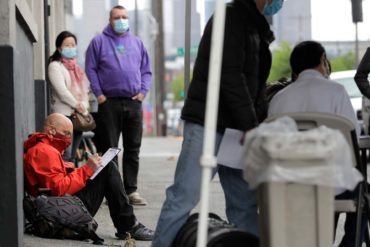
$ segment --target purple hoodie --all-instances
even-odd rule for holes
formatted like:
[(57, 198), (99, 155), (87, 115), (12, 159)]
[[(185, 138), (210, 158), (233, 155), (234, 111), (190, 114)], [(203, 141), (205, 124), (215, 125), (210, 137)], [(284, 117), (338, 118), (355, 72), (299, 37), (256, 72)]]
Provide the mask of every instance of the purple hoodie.
[(87, 50), (85, 67), (86, 73), (91, 83), (92, 90), (96, 96), (104, 95), (107, 97), (132, 97), (141, 92), (146, 95), (150, 88), (152, 72), (151, 74), (149, 57), (145, 48), (141, 40), (133, 35), (128, 30), (124, 35), (118, 36), (109, 24), (104, 30), (102, 34), (95, 37), (91, 42)]

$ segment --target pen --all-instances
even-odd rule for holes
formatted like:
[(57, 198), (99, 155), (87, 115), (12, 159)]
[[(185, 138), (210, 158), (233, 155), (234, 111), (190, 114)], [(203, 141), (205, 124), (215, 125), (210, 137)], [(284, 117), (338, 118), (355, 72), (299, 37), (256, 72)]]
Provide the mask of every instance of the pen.
[(94, 155), (90, 153), (92, 152), (86, 151), (84, 153), (87, 159), (91, 157), (92, 156)]

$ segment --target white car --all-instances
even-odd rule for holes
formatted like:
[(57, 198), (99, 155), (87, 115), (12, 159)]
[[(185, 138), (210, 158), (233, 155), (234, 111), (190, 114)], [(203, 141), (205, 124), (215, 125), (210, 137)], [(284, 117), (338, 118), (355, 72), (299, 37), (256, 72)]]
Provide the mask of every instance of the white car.
[(345, 88), (350, 97), (352, 105), (358, 117), (360, 113), (362, 109), (362, 95), (360, 91), (357, 86), (356, 81), (355, 83), (354, 78), (356, 71), (357, 70), (348, 70), (344, 71), (336, 72), (331, 73), (330, 78), (331, 79), (343, 85)]
[(354, 80), (354, 75), (355, 77), (356, 70), (348, 70), (344, 71), (335, 72), (331, 73), (330, 78), (331, 79), (343, 85), (350, 97), (351, 102), (353, 107), (360, 122), (360, 125), (364, 124), (366, 127), (364, 128), (366, 133), (368, 129), (369, 123), (369, 105), (370, 101), (364, 97), (364, 99)]

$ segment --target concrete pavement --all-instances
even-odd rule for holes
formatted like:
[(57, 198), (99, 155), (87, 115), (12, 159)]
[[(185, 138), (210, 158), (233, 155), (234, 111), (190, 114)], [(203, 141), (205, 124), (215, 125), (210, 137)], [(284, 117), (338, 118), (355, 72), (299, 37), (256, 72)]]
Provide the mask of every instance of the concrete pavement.
[[(161, 138), (148, 138), (143, 138), (143, 143), (140, 160), (139, 183), (139, 193), (143, 195), (148, 201), (148, 206), (135, 206), (135, 213), (137, 217), (142, 223), (151, 228), (155, 229), (156, 224), (165, 195), (165, 190), (172, 182), (177, 159), (181, 146), (182, 139), (173, 137)], [(115, 231), (109, 215), (108, 207), (103, 203), (95, 218), (99, 224), (97, 232), (99, 236), (105, 239), (105, 243), (109, 246), (124, 246), (125, 241), (117, 240), (114, 235)], [(88, 242), (65, 240), (45, 239), (25, 234), (24, 239), (24, 246), (29, 247), (45, 247), (84, 246), (95, 246)], [(210, 210), (225, 219), (224, 206), (224, 196), (217, 176), (211, 183)], [(149, 247), (151, 242), (140, 241), (136, 241), (137, 247)], [(339, 235), (342, 235), (343, 230), (339, 230)], [(340, 221), (341, 226), (343, 223), (343, 216)], [(338, 239), (334, 245), (337, 246)]]

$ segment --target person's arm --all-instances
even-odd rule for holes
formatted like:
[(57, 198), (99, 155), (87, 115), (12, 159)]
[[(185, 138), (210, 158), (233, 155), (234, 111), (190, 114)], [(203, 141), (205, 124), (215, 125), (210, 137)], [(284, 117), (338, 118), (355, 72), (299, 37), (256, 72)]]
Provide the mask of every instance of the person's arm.
[(367, 50), (360, 63), (357, 69), (357, 71), (354, 78), (358, 87), (362, 94), (368, 98), (370, 98), (370, 84), (368, 78), (370, 71), (370, 48), (367, 48)]
[(79, 103), (74, 97), (67, 87), (66, 84), (66, 79), (63, 75), (62, 69), (63, 69), (62, 65), (57, 62), (53, 62), (49, 64), (48, 69), (48, 77), (53, 89), (59, 97), (62, 102), (66, 104), (71, 106), (72, 108), (76, 108)]
[[(253, 55), (245, 53), (245, 29), (244, 25), (240, 24), (240, 17), (238, 11), (234, 8), (228, 8), (226, 13), (225, 32), (221, 79), (220, 90), (220, 97), (229, 108), (233, 122), (240, 124), (239, 128), (243, 130), (248, 130), (253, 128), (258, 125), (258, 122), (255, 110), (247, 84), (249, 83), (246, 79), (243, 72), (243, 67), (245, 62), (246, 56)], [(251, 50), (250, 52), (255, 52)]]
[(41, 148), (30, 150), (26, 155), (25, 162), (31, 165), (34, 171), (37, 175), (38, 181), (40, 187), (49, 188), (51, 191), (51, 195), (56, 196), (63, 196), (66, 194), (74, 194), (82, 189), (86, 184), (87, 179), (94, 173), (94, 170), (87, 165), (87, 164), (67, 174), (64, 165), (63, 161), (57, 151), (52, 151), (47, 148)]
[(100, 48), (98, 43), (98, 36), (91, 41), (91, 42), (86, 52), (85, 65), (85, 71), (88, 78), (89, 79), (91, 88), (96, 97), (99, 98), (100, 96), (104, 96), (102, 90), (100, 86), (100, 82), (98, 74), (99, 58), (99, 52)]

